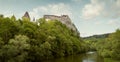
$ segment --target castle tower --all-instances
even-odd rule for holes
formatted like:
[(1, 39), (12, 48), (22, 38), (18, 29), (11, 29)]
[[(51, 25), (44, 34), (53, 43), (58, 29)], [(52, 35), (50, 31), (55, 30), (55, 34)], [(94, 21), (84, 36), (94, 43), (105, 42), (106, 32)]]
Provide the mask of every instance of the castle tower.
[(23, 17), (24, 18), (28, 18), (30, 21), (30, 17), (28, 12), (26, 11)]
[(33, 21), (35, 21), (35, 17), (34, 16)]

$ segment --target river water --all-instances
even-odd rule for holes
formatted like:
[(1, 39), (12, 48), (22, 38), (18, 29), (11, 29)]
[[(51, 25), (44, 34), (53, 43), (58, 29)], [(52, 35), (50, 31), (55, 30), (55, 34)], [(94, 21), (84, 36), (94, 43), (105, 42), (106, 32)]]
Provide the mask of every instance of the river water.
[(56, 59), (46, 60), (42, 62), (120, 62), (120, 61), (115, 61), (108, 59), (103, 58), (99, 56), (98, 56), (96, 52), (91, 51), (83, 54), (73, 55), (66, 57), (58, 58)]

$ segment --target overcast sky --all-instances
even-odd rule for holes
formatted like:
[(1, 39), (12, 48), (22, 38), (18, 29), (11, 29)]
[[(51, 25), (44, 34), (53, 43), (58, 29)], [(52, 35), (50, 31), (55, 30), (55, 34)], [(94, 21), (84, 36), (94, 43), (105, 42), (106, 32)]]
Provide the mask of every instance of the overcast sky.
[(120, 28), (120, 0), (0, 0), (0, 14), (4, 14), (2, 15), (9, 17), (13, 15), (14, 14), (17, 18), (21, 18), (26, 11), (28, 11), (30, 14), (31, 18), (36, 17), (34, 18), (39, 18), (44, 17), (42, 16), (46, 14), (53, 15), (69, 15), (73, 23), (75, 24), (79, 31), (81, 36), (83, 37), (97, 34), (101, 34), (113, 32), (118, 28)]

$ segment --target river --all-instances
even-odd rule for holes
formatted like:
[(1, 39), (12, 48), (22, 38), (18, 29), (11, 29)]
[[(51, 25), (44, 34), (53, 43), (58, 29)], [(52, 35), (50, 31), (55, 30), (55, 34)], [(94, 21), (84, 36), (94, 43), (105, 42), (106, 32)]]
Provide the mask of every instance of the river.
[(92, 51), (88, 52), (83, 54), (73, 55), (66, 57), (65, 57), (54, 59), (46, 60), (42, 62), (120, 62), (120, 61), (115, 61), (110, 59), (106, 59), (99, 56), (98, 56), (96, 52)]

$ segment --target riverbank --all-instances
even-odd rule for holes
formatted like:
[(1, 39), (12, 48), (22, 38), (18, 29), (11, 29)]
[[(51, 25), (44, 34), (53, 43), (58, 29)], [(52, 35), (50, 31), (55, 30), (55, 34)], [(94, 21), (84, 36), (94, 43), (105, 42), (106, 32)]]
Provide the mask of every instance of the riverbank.
[(65, 57), (58, 58), (49, 60), (41, 61), (44, 62), (102, 62), (100, 60), (102, 59), (98, 56), (97, 56), (96, 52), (92, 51), (89, 52), (81, 54), (73, 55)]
[(81, 54), (73, 55), (65, 57), (57, 58), (56, 59), (44, 60), (41, 62), (120, 62), (120, 61), (109, 59), (111, 58), (104, 58), (98, 55), (96, 51), (91, 51)]

